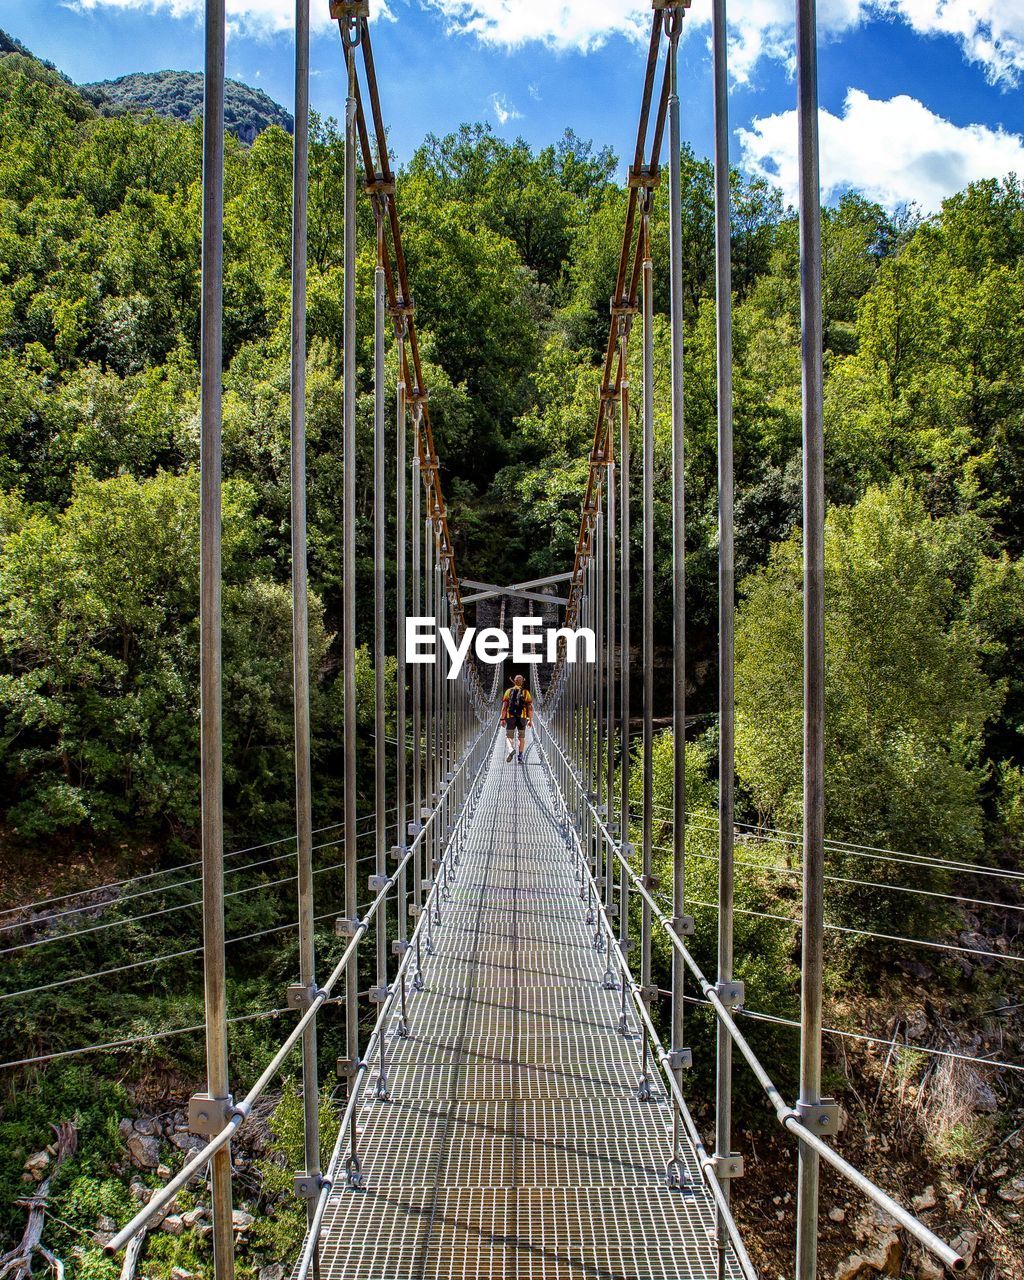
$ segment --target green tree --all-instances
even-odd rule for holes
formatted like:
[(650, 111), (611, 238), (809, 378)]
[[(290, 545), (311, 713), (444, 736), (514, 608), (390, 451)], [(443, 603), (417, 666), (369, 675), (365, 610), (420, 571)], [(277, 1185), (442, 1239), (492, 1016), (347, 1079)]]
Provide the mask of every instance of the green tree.
[[(870, 492), (854, 507), (832, 510), (826, 524), (826, 823), (833, 837), (899, 850), (974, 858), (984, 844), (981, 790), (987, 773), (981, 755), (985, 726), (1001, 705), (1003, 689), (985, 675), (978, 633), (963, 618), (950, 566), (950, 528), (928, 517), (920, 499), (902, 484)], [(762, 823), (798, 831), (802, 813), (802, 556), (797, 534), (775, 548), (766, 568), (747, 579), (737, 619), (737, 771)], [(843, 904), (843, 924), (906, 922), (914, 910), (904, 895), (849, 889), (835, 892)], [(863, 865), (851, 859), (851, 875), (884, 881), (900, 879), (905, 873), (888, 863), (871, 864), (868, 878)], [(832, 865), (842, 872), (847, 862), (838, 856)], [(942, 878), (923, 874), (931, 887)]]

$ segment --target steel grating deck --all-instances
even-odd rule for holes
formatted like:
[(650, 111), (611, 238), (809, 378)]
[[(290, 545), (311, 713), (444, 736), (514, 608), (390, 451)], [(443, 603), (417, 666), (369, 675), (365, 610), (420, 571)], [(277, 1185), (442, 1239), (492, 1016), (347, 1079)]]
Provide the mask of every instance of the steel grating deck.
[(630, 1037), (619, 1034), (619, 993), (602, 989), (605, 958), (594, 950), (569, 852), (556, 820), (546, 767), (532, 746), (523, 765), (505, 763), (502, 739), (495, 746), (473, 823), (463, 846), (452, 896), (434, 933), (434, 954), (424, 960), (425, 991), (409, 996), (412, 1036), (389, 1040), (391, 1102), (381, 1104), (368, 1089), (356, 1115), (366, 1189), (351, 1191), (338, 1176), (321, 1233), (322, 1280), (485, 1280), (563, 1280), (669, 1280), (717, 1276), (713, 1205), (688, 1146), (685, 1151), (692, 1187), (684, 1192), (667, 1189), (665, 1167), (671, 1152), (671, 1113), (663, 1090), (646, 1103), (637, 1098), (640, 1038), (634, 1018)]

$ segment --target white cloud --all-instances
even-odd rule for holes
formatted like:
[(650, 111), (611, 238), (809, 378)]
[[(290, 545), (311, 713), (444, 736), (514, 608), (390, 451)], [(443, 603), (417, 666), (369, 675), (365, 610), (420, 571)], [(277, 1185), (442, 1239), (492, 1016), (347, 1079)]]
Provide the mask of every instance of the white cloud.
[(447, 19), (450, 31), (476, 36), (485, 43), (512, 48), (536, 41), (555, 49), (587, 52), (600, 47), (613, 35), (623, 35), (640, 40), (650, 28), (650, 0), (475, 0), (422, 0), (424, 6), (436, 9)]
[[(589, 51), (600, 47), (612, 36), (624, 36), (639, 42), (646, 40), (650, 24), (650, 0), (424, 0), (419, 3), (439, 11), (447, 20), (451, 31), (477, 36), (482, 42), (512, 49), (535, 41), (559, 50)], [(821, 38), (836, 37), (872, 18), (886, 17), (903, 20), (921, 35), (946, 35), (958, 40), (968, 58), (981, 64), (992, 83), (1016, 84), (1024, 70), (1024, 0), (818, 0), (818, 28)], [(749, 81), (757, 64), (764, 58), (792, 64), (794, 43), (794, 0), (733, 0), (729, 10), (731, 75), (739, 84)], [(710, 5), (694, 5), (684, 21), (684, 31), (710, 28)]]
[[(928, 212), (937, 210), (942, 200), (977, 179), (1024, 172), (1024, 139), (1019, 135), (977, 124), (960, 127), (937, 115), (916, 100), (904, 94), (885, 101), (872, 99), (861, 90), (849, 89), (841, 118), (823, 110), (820, 116), (821, 178), (823, 199), (829, 199), (852, 187), (889, 208), (914, 201)], [(798, 144), (796, 111), (754, 119), (750, 128), (737, 130), (745, 169), (782, 187), (786, 199), (795, 204), (798, 191)]]
[[(257, 36), (271, 36), (294, 29), (294, 0), (226, 0), (226, 13), (229, 30)], [(201, 21), (205, 8), (205, 0), (68, 0), (70, 7), (80, 10), (117, 9), (147, 12), (163, 12), (177, 19), (193, 18)], [(335, 25), (330, 17), (327, 0), (311, 0), (310, 11), (311, 28), (315, 31), (323, 31)], [(373, 0), (371, 7), (371, 21), (380, 20), (395, 21), (395, 16), (386, 0)]]
[(981, 63), (990, 82), (1014, 86), (1019, 83), (1024, 67), (1024, 0), (873, 0), (881, 11), (889, 10), (903, 19), (918, 33), (928, 35), (947, 35), (957, 38), (969, 60)]
[(504, 126), (511, 120), (522, 118), (522, 113), (502, 95), (493, 92), (489, 99), (490, 106), (500, 125)]
[[(643, 45), (650, 29), (651, 0), (413, 0), (422, 7), (435, 10), (445, 18), (450, 31), (475, 36), (485, 44), (515, 49), (536, 41), (558, 51), (592, 52), (614, 37), (624, 37)], [(1014, 87), (1024, 75), (1024, 0), (818, 0), (818, 29), (822, 40), (837, 37), (868, 20), (880, 17), (903, 21), (922, 36), (947, 36), (958, 41), (968, 59), (981, 65), (990, 81)], [(730, 71), (735, 82), (747, 83), (763, 58), (793, 65), (794, 0), (732, 0), (730, 7)], [(230, 27), (251, 34), (273, 34), (292, 29), (294, 0), (226, 0)], [(78, 9), (114, 8), (166, 12), (176, 17), (201, 17), (205, 0), (65, 0)], [(710, 29), (710, 4), (700, 3), (687, 12), (683, 32), (700, 31), (705, 38)], [(315, 31), (330, 26), (327, 0), (311, 0), (311, 19)], [(374, 19), (396, 19), (388, 0), (373, 0), (370, 11)]]

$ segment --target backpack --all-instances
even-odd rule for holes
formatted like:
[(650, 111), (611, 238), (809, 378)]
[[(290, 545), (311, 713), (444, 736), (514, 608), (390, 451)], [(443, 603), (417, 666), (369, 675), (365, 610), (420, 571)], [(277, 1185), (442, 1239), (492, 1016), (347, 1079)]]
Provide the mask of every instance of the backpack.
[(523, 715), (526, 703), (526, 691), (516, 686), (512, 686), (509, 693), (508, 712), (509, 716), (517, 718)]

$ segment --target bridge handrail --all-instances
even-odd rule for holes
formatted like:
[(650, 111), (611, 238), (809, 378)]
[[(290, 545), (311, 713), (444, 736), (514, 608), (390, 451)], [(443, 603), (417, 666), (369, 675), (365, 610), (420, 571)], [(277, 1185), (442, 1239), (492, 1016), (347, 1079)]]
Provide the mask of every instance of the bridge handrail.
[[(436, 821), (445, 800), (487, 734), (486, 725), (480, 731), (466, 751), (411, 844), (357, 925), (352, 937), (324, 985), (317, 988), (307, 1008), (270, 1062), (242, 1100), (231, 1107), (230, 1117), (221, 1130), (195, 1155), (183, 1165), (181, 1169), (103, 1248), (108, 1256), (119, 1252), (173, 1200), (179, 1191), (201, 1171), (213, 1155), (227, 1144), (249, 1116), (255, 1103), (264, 1092), (300, 1039), (304, 1030), (317, 1016), (326, 1003), (378, 911), (397, 884), (400, 873), (407, 867)], [(429, 906), (439, 884), (436, 879), (415, 929), (420, 928), (424, 918), (429, 918)], [(343, 1119), (341, 1135), (352, 1110), (351, 1101)], [(457, 821), (455, 830), (464, 817), (465, 808)]]
[[(357, 1068), (347, 1106), (342, 1118), (326, 1174), (322, 1178), (316, 1206), (308, 1228), (301, 1256), (293, 1280), (306, 1280), (314, 1261), (325, 1214), (335, 1181), (333, 1172), (337, 1167), (346, 1133), (352, 1122), (368, 1067), (379, 1045), (380, 1037), (393, 1001), (401, 986), (406, 968), (414, 951), (414, 944), (424, 921), (429, 919), (433, 899), (440, 887), (440, 880), (435, 877), (435, 883), (428, 896), (410, 940), (410, 946), (403, 957), (392, 989), (382, 1006), (367, 1046), (366, 1055)], [(467, 803), (458, 817), (451, 833), (453, 837), (465, 819), (470, 807), (468, 799), (474, 792), (481, 773), (486, 766), (489, 758), (485, 751), (467, 795)], [(486, 728), (482, 728), (469, 751), (474, 751), (488, 736)], [(491, 738), (497, 734), (492, 730)]]
[[(654, 1026), (642, 997), (639, 985), (620, 955), (620, 971), (623, 982), (628, 983), (630, 993), (644, 1026), (678, 1110), (696, 1153), (702, 1176), (721, 1216), (739, 1265), (747, 1280), (759, 1280), (757, 1271), (748, 1253), (732, 1213), (730, 1202), (725, 1196), (715, 1170), (715, 1161), (708, 1153), (669, 1062), (669, 1057)], [(578, 829), (572, 824), (578, 856), (587, 872), (600, 916), (611, 940), (614, 933), (587, 859), (583, 854)], [(570, 809), (548, 759), (542, 743), (538, 740), (537, 745), (567, 817)]]
[(798, 1111), (788, 1105), (718, 994), (716, 988), (707, 978), (666, 915), (623, 853), (621, 845), (613, 836), (582, 786), (575, 770), (541, 716), (537, 717), (553, 749), (557, 752), (606, 844), (667, 935), (670, 942), (698, 983), (705, 997), (770, 1100), (780, 1123), (802, 1143), (811, 1148), (842, 1176), (894, 1219), (924, 1247), (954, 1272), (966, 1270), (966, 1260), (917, 1218), (841, 1156), (825, 1141), (806, 1127)]

